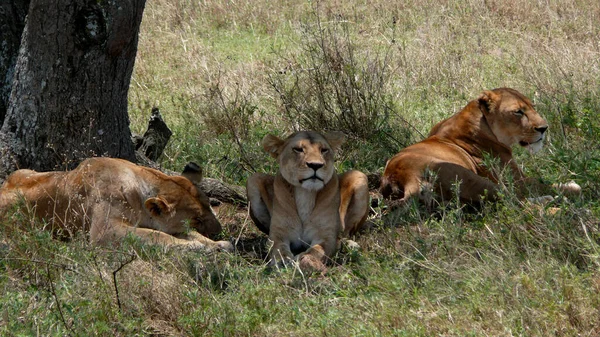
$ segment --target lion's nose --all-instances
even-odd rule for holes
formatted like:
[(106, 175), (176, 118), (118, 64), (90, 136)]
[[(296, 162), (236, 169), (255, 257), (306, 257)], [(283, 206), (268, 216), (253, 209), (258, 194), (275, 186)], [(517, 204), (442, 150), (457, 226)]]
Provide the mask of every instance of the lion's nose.
[(308, 167), (314, 169), (312, 170), (316, 171), (324, 166), (324, 164), (320, 162), (308, 162), (307, 165)]
[(535, 127), (535, 130), (543, 134), (548, 128), (548, 126), (543, 126), (539, 127)]

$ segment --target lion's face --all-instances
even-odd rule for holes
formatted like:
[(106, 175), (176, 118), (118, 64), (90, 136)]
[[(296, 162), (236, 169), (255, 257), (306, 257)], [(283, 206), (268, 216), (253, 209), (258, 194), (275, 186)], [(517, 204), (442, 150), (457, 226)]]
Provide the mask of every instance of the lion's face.
[(548, 124), (535, 110), (530, 100), (515, 90), (506, 88), (503, 88), (490, 91), (484, 91), (478, 100), (483, 107), (484, 114), (486, 119), (498, 141), (509, 147), (516, 143), (534, 153), (538, 151), (542, 148)]
[(278, 160), (280, 171), (284, 179), (294, 186), (301, 187), (308, 190), (317, 191), (323, 188), (329, 181), (334, 173), (334, 154), (345, 140), (345, 136), (339, 132), (330, 132), (324, 135), (310, 131), (301, 131), (293, 134), (284, 140), (272, 135), (266, 135), (262, 142), (263, 148)]
[(183, 176), (179, 177), (173, 177), (172, 181), (161, 188), (157, 197), (150, 198), (146, 200), (145, 205), (148, 210), (156, 220), (160, 222), (161, 230), (167, 233), (172, 234), (185, 232), (188, 226), (194, 229), (204, 235), (212, 235), (220, 233), (222, 229), (221, 225), (213, 213), (209, 203), (209, 198), (202, 192), (198, 186), (201, 179), (201, 173), (197, 172), (193, 174), (189, 172), (184, 171)]

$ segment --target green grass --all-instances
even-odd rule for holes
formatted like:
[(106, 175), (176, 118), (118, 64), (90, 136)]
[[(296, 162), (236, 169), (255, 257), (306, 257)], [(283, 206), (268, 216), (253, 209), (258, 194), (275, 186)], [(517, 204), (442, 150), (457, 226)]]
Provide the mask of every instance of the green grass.
[[(255, 229), (245, 211), (223, 206), (217, 214), (225, 228), (223, 236), (239, 240), (237, 253), (167, 252), (132, 241), (117, 249), (91, 247), (83, 236), (66, 242), (53, 239), (38, 223), (18, 215), (0, 224), (0, 336), (61, 335), (354, 336), (594, 336), (600, 334), (600, 202), (600, 61), (598, 45), (600, 9), (596, 1), (405, 1), (398, 3), (380, 0), (366, 2), (226, 1), (151, 0), (147, 3), (129, 98), (129, 109), (133, 132), (143, 133), (152, 107), (157, 105), (174, 133), (161, 163), (165, 168), (180, 170), (191, 159), (205, 166), (205, 175), (243, 186), (250, 172), (275, 172), (275, 163), (259, 146), (260, 139), (270, 131), (281, 136), (304, 126), (298, 116), (287, 114), (272, 80), (301, 78), (303, 88), (312, 89), (308, 75), (314, 65), (335, 69), (335, 62), (313, 59), (319, 51), (309, 40), (322, 27), (335, 31), (324, 42), (337, 43), (342, 56), (352, 47), (356, 74), (361, 81), (360, 67), (388, 52), (391, 57), (374, 73), (388, 79), (383, 86), (359, 88), (390, 103), (384, 131), (369, 139), (352, 136), (337, 160), (339, 170), (355, 168), (372, 173), (381, 172), (386, 159), (407, 144), (421, 139), (436, 122), (456, 112), (485, 89), (509, 85), (530, 96), (551, 127), (545, 149), (534, 157), (518, 148), (514, 153), (528, 175), (552, 182), (577, 181), (584, 189), (583, 195), (538, 208), (509, 197), (474, 214), (456, 203), (430, 215), (418, 204), (393, 213), (376, 206), (370, 219), (374, 228), (358, 237), (361, 252), (339, 251), (326, 275), (304, 275), (297, 270), (271, 271), (265, 267), (266, 238)], [(304, 111), (316, 111), (314, 102), (297, 95), (296, 102)], [(561, 209), (555, 215), (549, 207)]]
[[(8, 235), (11, 250), (2, 252), (3, 318), (2, 333), (16, 335), (29, 335), (41, 330), (53, 335), (72, 334), (128, 335), (157, 333), (191, 335), (385, 335), (427, 336), (432, 335), (532, 335), (597, 333), (598, 289), (598, 210), (581, 209), (574, 205), (565, 206), (558, 215), (541, 217), (537, 211), (521, 211), (507, 201), (493, 210), (486, 210), (480, 215), (466, 215), (455, 209), (446, 210), (437, 218), (418, 219), (424, 215), (414, 208), (395, 226), (381, 223), (375, 229), (358, 239), (364, 250), (359, 253), (338, 252), (332, 267), (325, 276), (306, 276), (295, 270), (267, 271), (260, 257), (243, 250), (237, 254), (165, 253), (154, 248), (133, 244), (115, 251), (89, 246), (82, 237), (68, 243), (56, 241), (43, 231), (30, 230)], [(112, 274), (122, 266), (116, 277), (121, 305), (119, 310)]]

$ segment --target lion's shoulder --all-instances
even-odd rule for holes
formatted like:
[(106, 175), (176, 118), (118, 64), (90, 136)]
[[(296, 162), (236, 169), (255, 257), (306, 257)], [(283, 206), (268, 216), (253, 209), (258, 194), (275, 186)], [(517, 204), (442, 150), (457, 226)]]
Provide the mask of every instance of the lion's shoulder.
[(431, 130), (428, 136), (436, 136), (440, 138), (444, 138), (450, 140), (458, 139), (478, 135), (490, 131), (482, 127), (482, 120), (483, 114), (479, 108), (476, 101), (472, 101), (459, 112), (437, 123)]
[(76, 170), (72, 171), (72, 176), (76, 180), (80, 174), (85, 177), (88, 183), (103, 187), (102, 193), (108, 194), (112, 198), (118, 199), (133, 193), (140, 195), (143, 199), (155, 196), (160, 196), (169, 202), (174, 208), (187, 207), (191, 200), (199, 200), (208, 208), (208, 197), (198, 188), (203, 177), (201, 169), (193, 163), (188, 164), (181, 175), (169, 175), (159, 170), (149, 167), (138, 165), (122, 159), (108, 158), (91, 158), (81, 163)]

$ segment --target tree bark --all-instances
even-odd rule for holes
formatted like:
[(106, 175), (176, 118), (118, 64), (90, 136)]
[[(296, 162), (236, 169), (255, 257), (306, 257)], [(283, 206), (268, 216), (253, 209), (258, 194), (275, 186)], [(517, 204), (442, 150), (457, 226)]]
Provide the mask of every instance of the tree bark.
[(7, 0), (0, 2), (0, 101), (0, 128), (2, 125), (6, 114), (8, 99), (10, 94), (13, 75), (26, 16), (29, 5), (29, 0)]
[(127, 95), (137, 50), (138, 36), (145, 0), (125, 0), (117, 1), (95, 0), (31, 0), (13, 79), (6, 117), (0, 133), (0, 171), (7, 173), (17, 168), (30, 168), (40, 171), (74, 168), (83, 158), (101, 155), (135, 160), (127, 110)]

